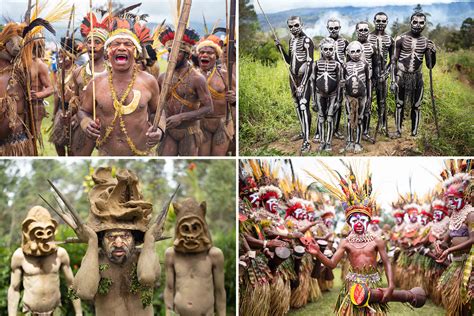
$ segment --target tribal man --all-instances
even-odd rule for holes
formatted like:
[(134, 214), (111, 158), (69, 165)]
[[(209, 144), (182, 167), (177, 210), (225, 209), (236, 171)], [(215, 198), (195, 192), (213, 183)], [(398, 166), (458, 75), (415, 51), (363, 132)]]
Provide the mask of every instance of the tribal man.
[[(445, 173), (445, 180), (443, 184), (445, 190), (444, 195), (446, 202), (446, 206), (450, 209), (451, 213), (449, 224), (449, 234), (442, 242), (448, 242), (449, 248), (445, 249), (441, 249), (439, 240), (435, 245), (438, 254), (438, 258), (437, 262), (444, 262), (449, 255), (452, 254), (452, 261), (439, 280), (438, 289), (441, 290), (443, 303), (447, 311), (447, 315), (472, 315), (472, 301), (474, 297), (474, 278), (472, 272), (472, 261), (474, 257), (472, 245), (474, 244), (474, 209), (471, 203), (471, 193), (473, 182), (471, 161), (467, 165), (464, 160), (457, 168), (449, 168), (452, 170)], [(456, 162), (451, 161), (452, 165)]]
[(386, 114), (387, 110), (386, 106), (387, 90), (387, 80), (390, 73), (392, 55), (393, 55), (394, 40), (391, 36), (385, 33), (385, 30), (388, 24), (388, 18), (386, 14), (382, 12), (375, 13), (374, 20), (375, 30), (369, 34), (368, 41), (375, 47), (376, 61), (374, 65), (373, 84), (376, 95), (378, 118), (377, 126), (388, 136), (387, 121)]
[(54, 91), (54, 88), (50, 79), (48, 65), (43, 61), (45, 48), (44, 39), (37, 38), (33, 40), (33, 60), (28, 70), (30, 77), (31, 86), (30, 95), (32, 102), (34, 114), (36, 134), (40, 140), (42, 120), (48, 115), (45, 108), (46, 104), (45, 99), (52, 95)]
[[(369, 66), (369, 77), (373, 83), (374, 74), (376, 59), (376, 49), (374, 45), (368, 41), (369, 33), (369, 25), (367, 21), (363, 21), (356, 24), (355, 31), (357, 36), (357, 40), (362, 44), (364, 53), (365, 59)], [(363, 137), (364, 139), (373, 143), (375, 141), (369, 136), (370, 123), (372, 108), (372, 94), (367, 96), (367, 105), (365, 109), (363, 120)]]
[[(68, 286), (72, 285), (74, 276), (70, 266), (70, 260), (68, 254), (64, 248), (58, 247), (54, 244), (55, 233), (58, 225), (46, 209), (40, 206), (34, 206), (29, 211), (27, 217), (22, 224), (22, 246), (15, 251), (11, 260), (11, 282), (8, 292), (8, 316), (16, 316), (20, 300), (20, 293), (22, 286), (24, 291), (22, 300), (23, 312), (33, 316), (46, 316), (53, 315), (55, 310), (61, 303), (60, 280), (60, 271), (62, 271)], [(81, 303), (78, 298), (72, 301), (76, 316), (82, 315)]]
[[(94, 77), (106, 74), (104, 55), (104, 44), (108, 36), (107, 25), (104, 21), (99, 22), (93, 13), (92, 15), (94, 23), (92, 29), (90, 21), (90, 13), (85, 16), (80, 27), (81, 33), (85, 40), (89, 61), (74, 71), (72, 79), (74, 83), (74, 94), (69, 102), (71, 107), (72, 120), (71, 123), (71, 156), (90, 156), (95, 148), (95, 141), (87, 136), (80, 126), (80, 122), (77, 113), (81, 107), (81, 103), (87, 86), (92, 78), (92, 68), (91, 64), (92, 54), (94, 58)], [(91, 50), (94, 50), (93, 55)]]
[(302, 153), (310, 151), (310, 145), (309, 141), (311, 126), (311, 119), (310, 104), (311, 92), (310, 81), (314, 58), (314, 45), (312, 39), (303, 32), (303, 24), (301, 18), (296, 16), (292, 16), (286, 21), (291, 34), (288, 54), (286, 53), (278, 40), (275, 41), (277, 48), (281, 51), (285, 58), (286, 63), (290, 66), (290, 87), (292, 95), (301, 127), (301, 133), (291, 140), (303, 139), (301, 150)]
[[(154, 315), (152, 302), (154, 289), (159, 278), (161, 270), (158, 256), (155, 251), (155, 241), (160, 240), (169, 204), (164, 207), (156, 222), (150, 223), (152, 217), (153, 207), (151, 203), (144, 201), (137, 175), (126, 169), (118, 169), (114, 176), (111, 168), (98, 168), (93, 175), (94, 186), (89, 193), (90, 211), (87, 223), (82, 222), (70, 203), (65, 200), (65, 204), (69, 205), (67, 213), (54, 209), (62, 219), (74, 229), (80, 241), (87, 243), (87, 250), (75, 278), (71, 289), (72, 295), (88, 301), (93, 301), (96, 315), (127, 315), (150, 316)], [(57, 188), (53, 187), (63, 201), (64, 197)]]
[[(151, 75), (138, 69), (136, 61), (142, 50), (141, 42), (150, 41), (148, 28), (140, 25), (140, 21), (135, 21), (133, 26), (130, 21), (117, 18), (115, 25), (120, 27), (111, 32), (104, 46), (110, 63), (106, 74), (101, 74), (95, 78), (95, 86), (91, 84), (87, 85), (79, 115), (80, 122), (82, 128), (90, 138), (95, 139), (100, 155), (117, 156), (142, 156), (149, 155), (151, 150), (160, 140), (164, 132), (165, 127), (164, 116), (162, 116), (157, 129), (153, 128), (152, 123), (154, 119), (160, 91), (156, 79)], [(96, 92), (95, 103), (93, 99), (93, 92)], [(98, 113), (94, 121), (94, 112)]]
[(196, 50), (198, 54), (199, 65), (201, 72), (207, 79), (207, 84), (212, 97), (213, 105), (213, 112), (207, 115), (201, 122), (201, 127), (204, 134), (204, 141), (199, 149), (199, 156), (225, 156), (234, 135), (233, 124), (232, 119), (231, 106), (235, 106), (236, 101), (235, 88), (235, 80), (232, 80), (232, 86), (229, 92), (228, 89), (227, 70), (215, 64), (222, 54), (222, 50), (219, 44), (220, 40), (216, 35), (211, 35), (199, 43)]
[(370, 101), (371, 90), (370, 69), (369, 65), (365, 59), (362, 44), (357, 41), (353, 41), (347, 47), (348, 60), (345, 66), (344, 71), (346, 98), (347, 128), (347, 143), (345, 150), (357, 153), (361, 152), (363, 148), (360, 143), (363, 130), (363, 120), (366, 107), (371, 106)]
[[(213, 111), (213, 103), (206, 79), (198, 70), (192, 67), (189, 61), (191, 54), (192, 48), (199, 39), (199, 35), (192, 29), (186, 29), (183, 39), (181, 43), (176, 66), (171, 83), (170, 91), (171, 95), (165, 105), (164, 113), (166, 113), (166, 133), (162, 142), (158, 150), (160, 156), (197, 156), (199, 148), (202, 145), (203, 135), (200, 125), (200, 120)], [(160, 42), (171, 52), (175, 31), (168, 27), (159, 35)], [(160, 86), (163, 86), (165, 78), (165, 73), (160, 75), (159, 82)]]
[[(320, 44), (321, 57), (318, 61), (314, 62), (313, 78), (314, 94), (314, 103), (316, 104), (318, 116), (318, 130), (320, 142), (320, 150), (332, 151), (332, 141), (334, 126), (334, 116), (336, 112), (337, 101), (341, 92), (340, 85), (342, 78), (342, 66), (335, 58), (336, 43), (333, 39), (328, 37), (322, 40)], [(317, 142), (317, 136), (312, 140)], [(327, 122), (327, 131), (324, 123)]]
[[(327, 21), (327, 28), (329, 35), (336, 43), (335, 47), (336, 59), (340, 64), (344, 66), (346, 59), (345, 57), (346, 53), (346, 49), (349, 43), (348, 41), (339, 35), (341, 28), (340, 21), (336, 19), (332, 18)], [(334, 136), (339, 139), (343, 139), (343, 134), (339, 132), (339, 128), (342, 110), (343, 97), (342, 86), (340, 87), (339, 96), (337, 103), (335, 116), (334, 123)]]
[(30, 121), (27, 117), (27, 111), (24, 92), (19, 84), (17, 76), (18, 69), (14, 70), (13, 60), (20, 54), (22, 35), (25, 25), (11, 22), (5, 25), (0, 35), (0, 116), (1, 120), (0, 127), (0, 156), (34, 156), (33, 143), (26, 124)]
[(429, 69), (433, 68), (436, 63), (436, 51), (434, 43), (421, 35), (427, 22), (426, 17), (423, 13), (417, 12), (412, 15), (410, 19), (411, 30), (397, 37), (395, 41), (395, 47), (392, 62), (392, 79), (391, 88), (396, 97), (395, 123), (397, 130), (393, 137), (400, 138), (402, 134), (402, 125), (404, 114), (405, 103), (411, 104), (411, 135), (416, 137), (418, 130), (421, 112), (420, 111), (424, 90), (422, 71), (423, 58), (426, 57), (426, 64)]

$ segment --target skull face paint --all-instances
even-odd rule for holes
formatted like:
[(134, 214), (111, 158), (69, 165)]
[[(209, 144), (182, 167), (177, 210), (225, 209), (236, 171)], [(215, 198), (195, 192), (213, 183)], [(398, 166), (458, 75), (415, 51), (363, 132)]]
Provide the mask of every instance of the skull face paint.
[(415, 34), (422, 34), (420, 33), (424, 30), (426, 23), (426, 17), (422, 16), (412, 16), (411, 23), (410, 21), (411, 28), (411, 32)]
[(331, 38), (336, 39), (339, 37), (339, 33), (341, 29), (340, 22), (337, 20), (329, 20), (327, 24), (327, 29), (329, 32)]
[(302, 22), (300, 17), (293, 17), (289, 19), (288, 18), (287, 24), (291, 34), (294, 36), (298, 36), (302, 31)]
[(324, 40), (321, 42), (320, 49), (322, 58), (323, 57), (326, 59), (334, 59), (335, 53), (335, 43), (334, 41)]
[(363, 48), (361, 43), (357, 41), (354, 41), (349, 44), (346, 51), (351, 59), (351, 60), (356, 62), (360, 60), (362, 56), (363, 52)]
[(368, 23), (362, 22), (364, 23), (359, 23), (356, 25), (356, 29), (357, 39), (359, 42), (363, 42), (367, 41), (369, 34), (369, 27)]
[(388, 22), (388, 17), (384, 14), (377, 14), (376, 16), (375, 14), (374, 20), (375, 28), (379, 31), (383, 31), (386, 29)]
[(117, 264), (122, 264), (127, 261), (135, 247), (135, 241), (133, 236), (130, 230), (114, 229), (116, 230), (110, 230), (105, 232), (102, 242), (102, 247), (110, 261)]
[(28, 213), (27, 217), (22, 224), (22, 250), (26, 255), (37, 256), (43, 256), (51, 254), (57, 250), (57, 246), (53, 243), (57, 226), (57, 222), (53, 219), (51, 217), (48, 211), (44, 208), (40, 206), (34, 206)]
[(367, 230), (370, 220), (369, 216), (366, 215), (361, 213), (354, 213), (354, 214), (350, 216), (348, 222), (352, 229), (356, 234), (364, 234)]

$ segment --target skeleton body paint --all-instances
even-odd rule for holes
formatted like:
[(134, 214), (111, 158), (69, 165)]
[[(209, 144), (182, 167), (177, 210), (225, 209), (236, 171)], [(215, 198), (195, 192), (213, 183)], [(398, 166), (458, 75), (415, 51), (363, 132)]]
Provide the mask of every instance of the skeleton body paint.
[(286, 62), (290, 65), (291, 75), (295, 81), (290, 80), (290, 86), (301, 128), (301, 133), (299, 138), (303, 138), (303, 143), (301, 149), (302, 152), (307, 152), (310, 148), (309, 137), (311, 126), (310, 98), (311, 96), (310, 79), (314, 57), (314, 45), (312, 40), (302, 30), (302, 22), (300, 17), (293, 16), (288, 19), (287, 24), (291, 34), (288, 55), (283, 49), (279, 42), (276, 42), (277, 47), (281, 50), (285, 58)]
[(380, 12), (374, 15), (375, 30), (369, 34), (368, 41), (375, 47), (376, 59), (374, 66), (373, 83), (376, 96), (378, 118), (380, 121), (379, 125), (382, 131), (387, 135), (388, 132), (387, 127), (386, 109), (387, 87), (387, 79), (390, 72), (392, 55), (393, 55), (394, 41), (392, 37), (385, 33), (388, 21), (387, 14)]
[(357, 153), (362, 151), (362, 147), (360, 143), (363, 128), (362, 123), (366, 106), (370, 106), (367, 100), (371, 93), (371, 86), (369, 66), (364, 57), (362, 44), (356, 41), (350, 43), (347, 48), (348, 60), (344, 69), (345, 89), (347, 98), (346, 99), (347, 127), (347, 144), (345, 150)]
[[(327, 23), (327, 28), (329, 35), (335, 42), (335, 51), (336, 53), (335, 58), (341, 65), (345, 65), (346, 58), (345, 57), (346, 49), (349, 42), (345, 39), (339, 35), (341, 28), (340, 21), (336, 19), (330, 19)], [(339, 131), (339, 127), (341, 115), (343, 99), (343, 90), (342, 85), (338, 93), (338, 97), (336, 101), (336, 108), (334, 126), (334, 134), (337, 138), (342, 139), (343, 135)]]
[(411, 30), (397, 37), (395, 43), (395, 49), (392, 64), (392, 83), (391, 87), (396, 96), (396, 103), (395, 120), (397, 131), (393, 136), (396, 138), (401, 137), (405, 103), (411, 104), (411, 135), (416, 137), (420, 121), (420, 109), (424, 90), (423, 85), (422, 68), (423, 58), (426, 57), (427, 68), (433, 68), (436, 62), (436, 51), (433, 42), (421, 35), (426, 23), (426, 16), (421, 13), (414, 13), (411, 18)]

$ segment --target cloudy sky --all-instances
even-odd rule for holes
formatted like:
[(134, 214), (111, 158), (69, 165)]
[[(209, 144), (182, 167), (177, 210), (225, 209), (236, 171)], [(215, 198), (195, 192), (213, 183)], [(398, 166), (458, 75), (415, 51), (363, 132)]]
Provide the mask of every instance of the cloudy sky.
[[(172, 8), (176, 8), (175, 0), (122, 0), (116, 1), (126, 6), (142, 2), (140, 9), (141, 14), (146, 13), (150, 15), (149, 21), (157, 23), (161, 23), (164, 18), (167, 18), (167, 23), (173, 21), (173, 17)], [(202, 22), (203, 11), (210, 29), (215, 22), (218, 18), (223, 22), (219, 24), (225, 25), (225, 8), (226, 10), (225, 0), (194, 0), (192, 6), (190, 20), (195, 21)], [(18, 21), (25, 13), (28, 1), (26, 0), (0, 0), (0, 21), (3, 16), (10, 17)], [(75, 2), (77, 14), (82, 18), (87, 12), (89, 5), (89, 1), (85, 0), (68, 0), (71, 5)], [(108, 0), (93, 0), (94, 7), (106, 4)], [(49, 4), (52, 5), (59, 2), (59, 0), (49, 0)], [(44, 3), (44, 0), (40, 0), (40, 3)], [(35, 0), (31, 1), (35, 4)]]
[[(260, 3), (263, 9), (266, 13), (271, 13), (283, 11), (291, 9), (304, 8), (330, 7), (345, 6), (362, 6), (367, 7), (389, 5), (414, 5), (419, 4), (424, 5), (436, 3), (465, 2), (469, 1), (457, 0), (456, 1), (450, 0), (376, 0), (378, 1), (370, 0), (320, 0), (316, 1), (310, 0), (294, 0), (290, 1), (286, 0), (259, 0)], [(258, 13), (259, 13), (258, 5), (256, 0), (253, 0), (254, 5)]]

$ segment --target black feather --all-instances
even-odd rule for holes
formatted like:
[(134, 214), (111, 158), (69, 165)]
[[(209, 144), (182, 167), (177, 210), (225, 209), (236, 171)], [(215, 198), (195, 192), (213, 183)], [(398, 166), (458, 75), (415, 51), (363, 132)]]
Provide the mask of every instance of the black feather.
[(226, 28), (224, 27), (217, 27), (213, 30), (212, 34), (215, 34), (221, 32), (226, 33)]
[(48, 21), (41, 18), (36, 18), (38, 19), (33, 20), (23, 31), (22, 37), (24, 37), (33, 29), (37, 26), (42, 26), (54, 35), (56, 35), (56, 33), (54, 29), (50, 23)]
[(126, 13), (140, 6), (141, 6), (142, 3), (137, 3), (139, 4), (136, 4), (126, 7), (122, 9), (116, 10), (118, 11), (113, 12), (112, 16), (115, 16), (120, 17)]

